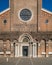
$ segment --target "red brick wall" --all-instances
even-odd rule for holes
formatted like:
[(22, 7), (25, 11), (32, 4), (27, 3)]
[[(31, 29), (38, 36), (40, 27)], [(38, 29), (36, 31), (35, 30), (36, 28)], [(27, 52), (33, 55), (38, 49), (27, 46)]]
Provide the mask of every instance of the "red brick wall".
[[(41, 13), (39, 21), (39, 29), (40, 27), (39, 31), (52, 31), (52, 14), (46, 12), (42, 10), (41, 9)], [(48, 23), (46, 25), (45, 21), (48, 20)]]
[[(36, 31), (37, 30), (37, 26), (36, 25), (37, 25), (37, 0), (34, 0), (33, 1), (32, 0), (30, 2), (28, 0), (26, 2), (22, 0), (23, 1), (19, 0), (19, 1), (14, 1), (14, 0), (11, 0), (11, 6), (10, 7), (11, 7), (11, 9), (0, 15), (0, 31), (10, 31), (10, 29), (11, 29), (12, 31)], [(38, 0), (38, 29), (40, 31), (46, 32), (46, 31), (52, 31), (52, 14), (51, 13), (46, 12), (42, 10), (41, 9), (42, 6), (41, 5), (42, 5), (42, 0), (40, 1)], [(20, 9), (22, 9), (26, 7), (25, 4), (27, 5), (27, 8), (31, 9), (33, 13), (33, 17), (32, 17), (32, 20), (30, 22), (25, 23), (21, 21), (19, 18), (18, 15)], [(5, 25), (4, 24), (3, 21), (5, 19), (7, 20), (7, 24)], [(45, 24), (45, 22), (48, 19), (48, 24)], [(11, 16), (10, 16), (10, 12), (11, 12)], [(11, 25), (11, 28), (10, 28), (10, 25)], [(12, 23), (10, 24), (10, 22)], [(34, 3), (36, 3), (34, 4)], [(29, 2), (29, 3), (28, 2)], [(21, 3), (21, 4), (20, 4)], [(24, 3), (25, 3), (25, 4)], [(27, 4), (28, 3), (28, 4)], [(20, 27), (21, 26), (21, 27)]]
[[(1, 33), (3, 31), (10, 31), (10, 10), (8, 10), (8, 11), (0, 15), (0, 29)], [(7, 21), (7, 23), (5, 25), (4, 22), (5, 18)]]

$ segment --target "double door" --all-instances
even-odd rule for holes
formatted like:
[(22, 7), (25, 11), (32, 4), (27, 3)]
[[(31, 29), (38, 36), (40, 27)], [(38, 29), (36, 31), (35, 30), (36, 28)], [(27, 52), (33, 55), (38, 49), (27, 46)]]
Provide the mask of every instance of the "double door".
[(28, 56), (28, 46), (23, 46), (23, 51), (22, 49), (23, 53), (23, 56)]

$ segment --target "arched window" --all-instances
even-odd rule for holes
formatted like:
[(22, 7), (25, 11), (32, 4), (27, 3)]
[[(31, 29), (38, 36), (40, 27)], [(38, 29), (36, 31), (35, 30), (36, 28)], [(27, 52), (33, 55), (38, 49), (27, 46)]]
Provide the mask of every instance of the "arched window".
[(5, 25), (7, 22), (6, 18), (3, 22)]
[(47, 24), (48, 24), (48, 19), (44, 22)]

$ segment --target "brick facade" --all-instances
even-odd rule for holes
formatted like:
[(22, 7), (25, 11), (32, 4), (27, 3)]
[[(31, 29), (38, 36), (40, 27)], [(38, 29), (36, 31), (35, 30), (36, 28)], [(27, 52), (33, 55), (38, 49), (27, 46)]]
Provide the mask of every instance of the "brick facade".
[[(26, 47), (24, 46), (28, 47), (28, 51), (26, 48), (27, 51), (25, 51), (26, 52), (29, 51), (28, 52), (27, 56), (30, 57), (48, 57), (52, 56), (52, 13), (44, 10), (42, 8), (42, 0), (29, 0), (31, 1), (27, 0), (26, 1), (24, 0), (10, 0), (10, 8), (5, 11), (1, 12), (0, 15), (0, 56), (8, 56), (12, 57), (16, 56), (14, 57), (19, 57), (25, 55), (22, 53), (24, 53), (23, 49), (24, 51), (25, 49), (22, 47)], [(32, 13), (32, 19), (31, 19), (27, 21), (21, 20), (20, 17), (20, 11), (23, 9), (29, 9)], [(26, 42), (22, 41), (25, 39), (27, 40), (24, 40), (28, 42)], [(4, 21), (5, 19), (5, 23)]]

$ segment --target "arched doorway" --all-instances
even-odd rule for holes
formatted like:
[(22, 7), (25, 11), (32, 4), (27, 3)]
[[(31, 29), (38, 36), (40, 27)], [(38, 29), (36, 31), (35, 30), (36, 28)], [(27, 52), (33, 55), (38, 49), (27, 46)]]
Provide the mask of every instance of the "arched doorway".
[(16, 49), (16, 53), (15, 56), (20, 57), (25, 57), (23, 56), (30, 57), (34, 57), (36, 54), (36, 50), (37, 46), (36, 48), (36, 42), (35, 44), (31, 35), (27, 33), (24, 34), (20, 35), (19, 39), (17, 43), (16, 47), (15, 51)]
[[(23, 56), (28, 56), (28, 46), (23, 46), (22, 49)], [(28, 43), (30, 41), (29, 37), (25, 36), (24, 37), (22, 41), (24, 43)]]
[[(19, 38), (19, 42), (21, 43), (21, 50), (22, 56), (30, 56), (31, 55), (32, 57), (32, 51), (33, 47), (32, 49), (33, 41), (33, 39), (31, 35), (27, 33), (24, 33), (26, 34), (22, 34)], [(30, 50), (31, 47), (31, 52)], [(32, 41), (32, 45), (31, 43)]]

